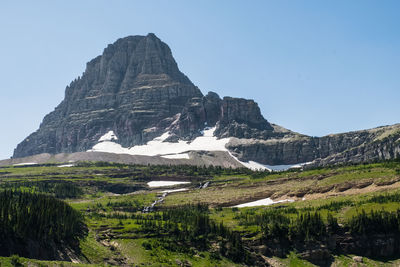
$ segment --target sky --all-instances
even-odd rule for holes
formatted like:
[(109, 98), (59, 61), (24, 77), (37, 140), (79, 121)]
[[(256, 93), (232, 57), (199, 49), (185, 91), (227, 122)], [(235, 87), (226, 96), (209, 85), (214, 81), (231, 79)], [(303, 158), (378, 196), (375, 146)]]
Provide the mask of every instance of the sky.
[(0, 159), (9, 158), (17, 144), (31, 133), (37, 130), (44, 116), (53, 110), (63, 99), (66, 85), (83, 73), (87, 62), (101, 54), (105, 47), (119, 38), (131, 35), (145, 35), (150, 32), (154, 33), (170, 47), (179, 67), (204, 94), (212, 90), (220, 95), (254, 99), (259, 105), (263, 115), (268, 121), (300, 133), (317, 136), (376, 127), (400, 122), (400, 28), (400, 0), (337, 0), (333, 1), (305, 0), (256, 0), (248, 1), (226, 0), (190, 1), (186, 0), (106, 1), (99, 0), (41, 1), (1, 0), (0, 8)]

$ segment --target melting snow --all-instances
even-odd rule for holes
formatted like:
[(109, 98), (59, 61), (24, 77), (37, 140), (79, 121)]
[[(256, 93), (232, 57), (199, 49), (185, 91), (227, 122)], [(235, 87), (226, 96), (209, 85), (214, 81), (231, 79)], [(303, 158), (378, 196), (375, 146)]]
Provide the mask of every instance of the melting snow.
[(261, 206), (272, 205), (278, 203), (290, 202), (294, 202), (294, 200), (290, 199), (281, 200), (277, 201), (273, 201), (273, 200), (269, 198), (264, 198), (266, 199), (263, 199), (251, 202), (240, 204), (233, 207), (235, 207), (239, 208), (248, 207)]
[(72, 167), (75, 165), (73, 164), (66, 164), (64, 165), (60, 165), (56, 167)]
[(180, 140), (174, 143), (168, 142), (163, 142), (171, 135), (167, 132), (143, 145), (139, 145), (129, 148), (125, 148), (113, 141), (119, 140), (112, 130), (104, 135), (99, 139), (99, 143), (94, 146), (89, 152), (106, 152), (120, 154), (140, 155), (151, 156), (159, 156), (170, 159), (189, 159), (188, 151), (226, 151), (237, 161), (246, 167), (253, 170), (272, 170), (279, 171), (291, 168), (299, 168), (308, 163), (304, 163), (292, 165), (278, 165), (274, 166), (270, 165), (266, 165), (253, 161), (243, 162), (234, 157), (225, 146), (229, 142), (230, 138), (224, 138), (218, 139), (214, 135), (215, 128), (206, 127), (202, 132), (202, 136), (196, 138), (191, 142)]
[(271, 170), (278, 171), (282, 171), (290, 169), (298, 168), (302, 168), (305, 165), (309, 164), (309, 162), (305, 162), (307, 163), (303, 163), (284, 165), (264, 165), (267, 167), (271, 169)]
[(183, 184), (188, 184), (191, 182), (181, 181), (152, 181), (147, 183), (147, 185), (150, 187), (163, 187), (176, 185)]
[(261, 171), (265, 170), (272, 171), (282, 171), (287, 170), (293, 168), (300, 168), (305, 165), (309, 164), (309, 162), (305, 163), (301, 163), (289, 165), (265, 165), (254, 161), (250, 161), (246, 162), (241, 161), (228, 151), (231, 156), (232, 157), (246, 167), (252, 170), (257, 171)]
[(159, 192), (162, 193), (169, 193), (180, 192), (190, 190), (187, 188), (182, 188), (180, 189), (166, 190)]
[[(163, 142), (171, 135), (167, 132), (144, 145), (140, 145), (129, 148), (125, 148), (118, 144), (109, 140), (98, 143), (89, 151), (108, 152), (122, 154), (124, 154), (154, 156), (158, 155), (161, 156), (168, 156), (172, 154), (183, 154), (188, 151), (198, 151), (202, 150), (209, 151), (227, 151), (225, 145), (229, 142), (229, 138), (216, 139), (218, 138), (214, 136), (215, 127), (213, 128), (206, 128), (204, 131), (204, 135), (196, 138), (192, 142), (188, 142), (180, 140), (177, 143)], [(187, 156), (182, 156), (182, 158)]]
[(181, 154), (178, 154), (164, 155), (160, 157), (171, 159), (188, 159), (190, 158), (188, 153), (179, 153)]
[(33, 163), (23, 163), (13, 164), (13, 166), (19, 166), (32, 165), (36, 165), (39, 163), (35, 163), (31, 162)]
[(101, 142), (107, 141), (118, 140), (117, 136), (116, 136), (112, 130), (110, 131), (101, 137), (100, 138), (98, 141)]
[(256, 161), (243, 162), (239, 160), (235, 157), (233, 157), (243, 165), (248, 168), (252, 170), (266, 170), (271, 171), (272, 169), (267, 166), (260, 163), (254, 162)]

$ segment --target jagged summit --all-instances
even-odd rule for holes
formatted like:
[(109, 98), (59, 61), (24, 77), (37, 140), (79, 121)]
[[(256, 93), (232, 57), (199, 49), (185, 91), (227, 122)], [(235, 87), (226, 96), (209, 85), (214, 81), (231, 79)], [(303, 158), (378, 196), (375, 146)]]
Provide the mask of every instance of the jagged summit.
[[(88, 96), (94, 96), (100, 92), (118, 93), (143, 86), (163, 86), (180, 83), (189, 86), (194, 86), (190, 80), (180, 71), (173, 57), (169, 47), (153, 34), (145, 36), (130, 36), (118, 39), (115, 43), (109, 45), (104, 50), (102, 55), (97, 57), (89, 62), (84, 73), (80, 79), (75, 81), (67, 88), (66, 97), (74, 97), (76, 94)], [(201, 94), (199, 90), (197, 94)]]
[(38, 131), (29, 136), (15, 149), (14, 157), (26, 156), (45, 152), (50, 153), (84, 151), (90, 148), (97, 138), (112, 128), (118, 135), (122, 145), (130, 146), (144, 142), (154, 137), (150, 129), (163, 120), (180, 112), (188, 100), (194, 97), (202, 97), (202, 93), (179, 69), (173, 57), (169, 47), (153, 34), (145, 36), (131, 36), (119, 39), (114, 43), (107, 46), (102, 54), (89, 62), (82, 77), (73, 81), (65, 90), (65, 99), (57, 106), (55, 110), (45, 117)]
[[(219, 120), (221, 125), (217, 131), (220, 136), (232, 135), (243, 136), (253, 128), (268, 130), (273, 129), (262, 116), (256, 102), (242, 99), (225, 98), (221, 100), (217, 94), (211, 93), (206, 96), (180, 71), (168, 45), (151, 33), (146, 36), (130, 36), (119, 39), (105, 48), (102, 54), (89, 62), (83, 75), (71, 83), (65, 90), (65, 99), (49, 114), (45, 117), (39, 129), (18, 145), (14, 152), (14, 157), (21, 157), (36, 154), (86, 151), (92, 147), (101, 136), (111, 130), (118, 136), (118, 142), (125, 147), (142, 144), (162, 134), (168, 127), (178, 138), (189, 139), (196, 137), (206, 124), (214, 126)], [(178, 118), (175, 125), (170, 125)], [(234, 122), (233, 129), (229, 122)]]

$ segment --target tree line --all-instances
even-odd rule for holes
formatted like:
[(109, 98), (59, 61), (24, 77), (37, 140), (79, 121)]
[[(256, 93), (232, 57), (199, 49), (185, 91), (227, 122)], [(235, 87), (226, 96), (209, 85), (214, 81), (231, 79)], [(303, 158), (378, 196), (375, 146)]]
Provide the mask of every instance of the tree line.
[[(200, 204), (196, 205), (187, 205), (154, 213), (146, 214), (135, 214), (131, 217), (136, 219), (136, 223), (141, 225), (141, 231), (151, 236), (159, 238), (158, 243), (168, 250), (187, 253), (190, 247), (194, 247), (201, 251), (210, 251), (215, 258), (219, 258), (220, 255), (228, 258), (235, 262), (252, 263), (251, 257), (243, 242), (239, 233), (235, 232), (224, 226), (223, 222), (219, 223), (209, 218), (209, 213), (208, 206)], [(148, 242), (145, 245), (147, 249), (151, 249), (153, 245)], [(212, 248), (219, 247), (218, 251)], [(211, 246), (215, 243), (217, 246)]]
[[(348, 233), (354, 237), (378, 235), (388, 235), (400, 237), (400, 209), (391, 212), (383, 210), (373, 210), (369, 212), (362, 210), (348, 219), (342, 224), (338, 224), (337, 219), (328, 211), (327, 215), (323, 218), (320, 211), (305, 211), (289, 212), (284, 208), (280, 209), (269, 209), (259, 213), (250, 210), (239, 214), (237, 217), (242, 225), (250, 226), (254, 225), (258, 226), (263, 235), (263, 243), (268, 246), (273, 246), (277, 244), (285, 244), (287, 251), (294, 249), (300, 244), (305, 245), (318, 242), (324, 245), (333, 234), (342, 235)], [(378, 199), (380, 201), (397, 199), (397, 194), (393, 195), (385, 195)], [(336, 210), (338, 203), (335, 202), (331, 205), (326, 205), (326, 208)], [(373, 198), (375, 202), (377, 199)]]
[[(68, 245), (75, 245), (79, 240), (87, 235), (87, 228), (84, 222), (83, 216), (66, 203), (49, 195), (10, 190), (0, 191), (0, 240), (13, 240), (17, 242), (26, 242), (29, 240), (44, 245), (51, 243), (62, 243)], [(25, 245), (21, 244), (22, 248)]]
[(44, 180), (40, 181), (28, 181), (8, 182), (1, 184), (1, 188), (11, 190), (18, 190), (22, 188), (27, 188), (29, 191), (39, 193), (46, 193), (51, 195), (57, 198), (65, 199), (66, 198), (76, 198), (82, 195), (83, 193), (82, 189), (78, 187), (78, 186), (71, 182), (61, 181)]

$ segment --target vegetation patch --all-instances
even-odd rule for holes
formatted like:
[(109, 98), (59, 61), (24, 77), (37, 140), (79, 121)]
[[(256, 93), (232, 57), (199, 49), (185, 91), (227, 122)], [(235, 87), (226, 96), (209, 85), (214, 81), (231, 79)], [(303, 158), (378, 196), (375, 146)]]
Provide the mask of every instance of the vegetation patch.
[(1, 255), (6, 256), (17, 254), (25, 256), (39, 255), (39, 258), (56, 258), (57, 249), (64, 247), (78, 248), (79, 244), (79, 240), (83, 238), (87, 235), (87, 228), (85, 224), (82, 215), (64, 202), (53, 197), (45, 195), (19, 191), (7, 190), (0, 192), (0, 237), (2, 241), (0, 249)]

